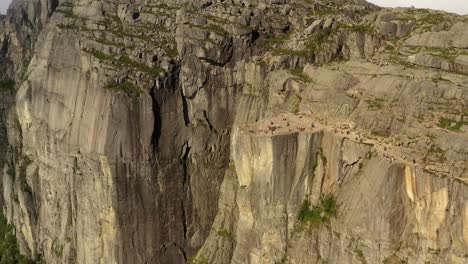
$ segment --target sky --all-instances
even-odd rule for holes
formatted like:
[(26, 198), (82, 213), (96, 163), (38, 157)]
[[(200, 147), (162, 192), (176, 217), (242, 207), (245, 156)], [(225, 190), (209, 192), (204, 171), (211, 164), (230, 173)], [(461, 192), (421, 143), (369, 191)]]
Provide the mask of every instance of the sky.
[(456, 13), (464, 15), (464, 14), (468, 14), (468, 0), (366, 0), (382, 7), (394, 7), (403, 6), (408, 7), (413, 6), (419, 8), (428, 8), (433, 9), (444, 10), (449, 12)]
[(0, 14), (5, 14), (6, 12), (6, 10), (11, 2), (11, 0), (0, 0)]
[[(410, 6), (414, 6), (418, 8), (427, 8), (443, 10), (460, 14), (468, 14), (468, 0), (368, 0), (368, 1), (384, 7)], [(0, 14), (5, 14), (7, 8), (11, 2), (11, 0), (0, 0)]]

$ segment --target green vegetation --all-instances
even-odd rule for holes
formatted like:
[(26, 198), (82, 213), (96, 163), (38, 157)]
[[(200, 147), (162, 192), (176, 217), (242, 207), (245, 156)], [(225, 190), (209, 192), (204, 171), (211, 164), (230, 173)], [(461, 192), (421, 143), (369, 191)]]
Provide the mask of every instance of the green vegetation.
[(298, 214), (298, 220), (302, 222), (320, 222), (321, 220), (321, 211), (320, 207), (316, 206), (312, 207), (311, 206), (310, 202), (307, 200), (305, 200), (302, 205), (300, 210)]
[(368, 109), (371, 110), (379, 110), (383, 108), (382, 104), (384, 101), (385, 100), (378, 98), (373, 99), (365, 100), (365, 101), (368, 105)]
[(425, 47), (426, 50), (430, 55), (439, 57), (448, 61), (454, 63), (456, 57), (463, 54), (466, 54), (466, 52), (460, 52), (457, 50), (455, 49), (441, 48)]
[(159, 74), (164, 71), (160, 68), (156, 68), (150, 67), (143, 63), (138, 62), (133, 60), (126, 55), (121, 56), (119, 59), (116, 59), (112, 56), (110, 56), (98, 50), (94, 50), (90, 51), (85, 49), (84, 52), (86, 52), (90, 54), (99, 60), (104, 61), (106, 61), (105, 60), (114, 62), (117, 66), (122, 67), (131, 67), (143, 72), (153, 75), (159, 75)]
[(111, 57), (102, 52), (98, 50), (88, 51), (90, 50), (86, 50), (84, 51), (92, 55), (96, 58), (100, 60), (107, 60), (111, 59)]
[(77, 30), (79, 29), (79, 27), (75, 25), (71, 24), (57, 24), (57, 27), (61, 29)]
[(235, 162), (231, 160), (229, 163), (229, 165), (228, 169), (234, 171), (236, 170)]
[(193, 26), (216, 34), (220, 36), (225, 36), (228, 34), (224, 29), (223, 27), (217, 24), (210, 24), (206, 25), (191, 25)]
[(332, 28), (327, 28), (317, 32), (309, 43), (307, 43), (306, 48), (310, 54), (314, 54), (322, 48), (323, 44), (327, 42), (331, 36), (337, 33), (338, 32), (338, 28), (330, 29)]
[(176, 58), (178, 55), (178, 51), (175, 47), (174, 49), (169, 49), (166, 51), (167, 55), (171, 58)]
[(16, 171), (14, 166), (9, 166), (7, 172), (8, 175), (14, 180), (16, 177)]
[(208, 258), (202, 254), (200, 254), (196, 256), (191, 260), (190, 259), (189, 263), (194, 264), (209, 264)]
[(437, 153), (442, 154), (440, 153), (445, 153), (445, 151), (437, 145), (435, 144), (431, 145), (431, 146), (429, 150), (430, 153)]
[(323, 166), (326, 167), (327, 161), (327, 159), (322, 148), (320, 146), (318, 154), (321, 159), (323, 163)]
[(284, 254), (280, 260), (275, 262), (275, 264), (284, 264), (288, 263), (288, 258), (286, 254), (285, 255)]
[(299, 67), (289, 70), (290, 73), (301, 80), (302, 81), (308, 83), (312, 81), (312, 80), (309, 76), (305, 74), (302, 67)]
[(461, 129), (464, 125), (468, 125), (468, 122), (461, 121), (457, 121), (455, 120), (442, 117), (439, 120), (438, 126), (455, 132), (460, 131)]
[[(320, 50), (321, 46), (326, 42), (327, 42), (330, 36), (337, 33), (338, 29), (333, 29), (327, 28), (319, 31), (312, 37), (310, 41), (306, 44), (304, 49), (296, 50), (281, 48), (276, 47), (271, 49), (272, 55), (277, 56), (285, 55), (292, 56), (304, 57), (311, 56)], [(271, 44), (281, 45), (290, 37), (292, 30), (283, 38), (281, 39), (276, 38), (272, 38), (267, 40)]]
[(365, 24), (349, 24), (345, 26), (345, 27), (350, 29), (351, 31), (356, 32), (365, 33), (371, 35), (375, 35), (376, 30), (374, 26), (368, 23), (363, 23)]
[(57, 9), (56, 12), (61, 13), (65, 16), (64, 17), (68, 18), (77, 19), (78, 17), (79, 16), (75, 15), (71, 9), (69, 10)]
[(265, 40), (266, 44), (266, 46), (271, 48), (275, 48), (278, 46), (283, 45), (286, 41), (290, 39), (294, 32), (294, 30), (290, 30), (286, 32), (285, 35), (276, 37), (274, 36), (270, 37)]
[(127, 81), (125, 81), (121, 83), (110, 83), (103, 88), (105, 88), (111, 90), (118, 91), (122, 91), (128, 94), (142, 94), (143, 92), (140, 88), (136, 87), (131, 83)]
[(123, 65), (132, 67), (144, 72), (155, 75), (159, 75), (162, 71), (162, 69), (158, 68), (154, 68), (150, 67), (145, 64), (134, 61), (127, 56), (123, 56), (117, 61), (119, 62)]
[(279, 48), (273, 48), (271, 51), (273, 56), (282, 56), (284, 55), (289, 56), (293, 56), (304, 57), (308, 54), (306, 50), (295, 50)]
[(17, 243), (13, 226), (9, 224), (4, 216), (0, 212), (0, 264), (27, 264), (42, 263), (39, 256), (34, 260), (29, 260), (24, 256), (20, 254)]
[(359, 258), (362, 262), (363, 263), (366, 263), (362, 261), (364, 260), (365, 261), (365, 257), (362, 250), (358, 248), (354, 250), (356, 251), (355, 252)]
[(0, 81), (0, 91), (13, 91), (15, 88), (15, 81), (11, 80), (3, 80), (5, 81)]
[(319, 205), (311, 206), (310, 202), (307, 200), (304, 201), (298, 214), (298, 220), (303, 223), (311, 223), (315, 224), (322, 223), (328, 221), (331, 217), (336, 217), (337, 213), (337, 209), (336, 198), (330, 195), (320, 197)]
[(19, 174), (19, 178), (21, 189), (24, 192), (28, 192), (26, 193), (32, 194), (32, 188), (28, 185), (26, 177), (26, 171), (27, 167), (33, 162), (27, 156), (23, 156), (21, 160), (20, 165), (18, 169)]
[(445, 20), (446, 22), (446, 17), (441, 13), (431, 13), (433, 14), (429, 14), (420, 20), (422, 22), (425, 24), (429, 24), (436, 25), (443, 23)]
[[(315, 9), (310, 12), (310, 15), (319, 16), (321, 17), (324, 16), (336, 14), (338, 13), (338, 10), (330, 9)], [(308, 3), (313, 3), (313, 2), (309, 0)]]
[(232, 232), (229, 230), (222, 228), (217, 231), (217, 235), (226, 239), (230, 240), (234, 240), (234, 236)]
[(388, 131), (380, 130), (372, 130), (371, 133), (371, 135), (379, 137), (389, 137), (389, 133)]

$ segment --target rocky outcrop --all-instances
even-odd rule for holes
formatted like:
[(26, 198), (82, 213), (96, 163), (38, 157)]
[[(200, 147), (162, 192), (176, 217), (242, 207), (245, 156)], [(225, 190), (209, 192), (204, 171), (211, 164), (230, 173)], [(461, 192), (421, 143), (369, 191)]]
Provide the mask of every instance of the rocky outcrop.
[[(0, 141), (0, 157), (5, 215), (14, 224), (21, 251), (30, 256), (41, 254), (47, 263), (272, 263), (278, 261), (298, 263), (341, 262), (345, 263), (414, 262), (462, 262), (466, 253), (466, 212), (466, 112), (467, 91), (464, 69), (463, 36), (457, 42), (435, 46), (428, 42), (428, 34), (463, 35), (462, 17), (441, 21), (440, 13), (408, 9), (408, 17), (399, 10), (380, 9), (363, 1), (173, 1), (101, 2), (80, 0), (76, 1), (15, 1), (6, 18), (1, 18), (3, 51), (0, 55), (1, 70), (17, 83), (16, 100), (11, 89), (0, 103)], [(299, 221), (297, 216), (305, 200), (315, 207), (323, 197), (332, 197), (338, 204), (337, 214), (314, 226)], [(428, 64), (407, 56), (437, 56), (448, 61)]]
[[(378, 151), (379, 147), (371, 144), (355, 142), (344, 136), (327, 131), (301, 132), (273, 135), (256, 135), (243, 130), (233, 137), (233, 167), (237, 176), (236, 183), (230, 183), (241, 187), (225, 191), (228, 204), (236, 213), (230, 222), (215, 222), (212, 232), (218, 235), (209, 238), (207, 244), (198, 255), (198, 259), (211, 257), (218, 258), (220, 250), (231, 249), (231, 263), (272, 263), (284, 261), (291, 263), (321, 263), (329, 261), (336, 263), (379, 263), (389, 261), (406, 261), (413, 263), (424, 261), (463, 263), (467, 240), (463, 232), (464, 214), (454, 213), (466, 210), (466, 187), (461, 183), (439, 178), (427, 173), (418, 165), (386, 159)], [(330, 221), (307, 227), (299, 221), (297, 216), (304, 199), (315, 204), (326, 194), (336, 194), (339, 214)], [(234, 247), (226, 247), (226, 243), (213, 244), (210, 239), (219, 241), (230, 240)], [(225, 210), (226, 204), (220, 204), (221, 217), (226, 215)], [(455, 237), (465, 238), (454, 244)], [(234, 180), (227, 178), (225, 185)]]

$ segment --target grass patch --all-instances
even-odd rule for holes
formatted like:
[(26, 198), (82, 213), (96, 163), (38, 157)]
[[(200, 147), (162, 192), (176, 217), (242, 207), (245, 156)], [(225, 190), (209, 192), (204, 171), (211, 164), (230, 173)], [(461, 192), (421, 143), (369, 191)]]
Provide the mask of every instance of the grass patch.
[(123, 66), (130, 67), (134, 68), (142, 72), (144, 72), (153, 75), (159, 75), (162, 71), (163, 73), (163, 69), (150, 67), (145, 64), (132, 60), (132, 59), (125, 55), (120, 57), (119, 59), (116, 59), (112, 56), (106, 54), (101, 51), (97, 50), (89, 51), (91, 50), (83, 50), (86, 52), (90, 54), (99, 60), (104, 61), (106, 60), (115, 62), (118, 66), (123, 67)]
[(79, 28), (78, 26), (71, 24), (66, 24), (68, 25), (62, 24), (58, 24), (57, 27), (64, 30), (78, 30)]
[(83, 50), (86, 52), (92, 55), (99, 60), (110, 60), (111, 58), (111, 57), (104, 53), (98, 50), (88, 51), (90, 50)]
[(354, 32), (365, 33), (371, 35), (375, 35), (376, 30), (374, 26), (370, 24), (367, 23), (363, 24), (348, 24), (344, 26)]
[(288, 30), (290, 31), (286, 32), (284, 36), (280, 37), (275, 37), (275, 36), (267, 38), (265, 41), (266, 41), (268, 47), (278, 46), (283, 44), (288, 40), (290, 39), (294, 32), (293, 30)]
[(378, 110), (382, 109), (383, 105), (381, 104), (385, 101), (384, 100), (379, 98), (377, 98), (373, 99), (365, 100), (365, 101), (368, 105), (368, 109), (371, 110)]
[(426, 47), (426, 50), (430, 55), (439, 57), (453, 63), (455, 62), (455, 58), (464, 53), (462, 53), (454, 49), (442, 48), (438, 48)]
[(179, 54), (178, 55), (178, 51), (175, 47), (174, 49), (169, 49), (166, 51), (167, 55), (171, 58), (176, 58)]
[(162, 71), (162, 69), (158, 68), (154, 68), (150, 67), (145, 64), (134, 61), (127, 56), (123, 56), (117, 61), (124, 65), (132, 67), (144, 72), (155, 75), (159, 75)]
[(297, 216), (298, 220), (302, 223), (308, 223), (317, 224), (322, 223), (328, 221), (331, 217), (336, 217), (337, 213), (337, 209), (336, 198), (331, 195), (321, 197), (318, 205), (312, 206), (308, 200), (304, 201)]
[(308, 83), (312, 81), (312, 80), (309, 76), (305, 74), (302, 67), (299, 67), (289, 70), (290, 74), (291, 74), (300, 79), (301, 81), (306, 82)]
[(322, 29), (317, 32), (307, 44), (306, 42), (306, 46), (305, 50), (309, 53), (307, 54), (315, 54), (316, 52), (321, 50), (323, 45), (329, 40), (330, 36), (337, 33), (339, 29), (335, 28), (333, 29), (329, 28), (325, 28), (327, 29)]
[(308, 55), (308, 52), (305, 50), (295, 50), (279, 48), (273, 48), (271, 51), (272, 55), (275, 56), (293, 56), (304, 57)]
[(72, 10), (71, 9), (69, 10), (58, 9), (54, 12), (62, 13), (63, 14), (65, 18), (77, 19), (78, 17), (78, 15), (74, 14)]
[(228, 32), (224, 30), (225, 29), (221, 26), (216, 24), (209, 24), (207, 25), (193, 25), (191, 26), (196, 27), (201, 29), (206, 30), (210, 32), (220, 36), (224, 36), (228, 35)]
[(455, 120), (442, 117), (442, 118), (439, 119), (438, 127), (439, 127), (453, 131), (457, 132), (461, 130), (461, 129), (464, 125), (468, 125), (468, 122), (461, 121), (457, 121)]
[[(310, 15), (318, 16), (320, 17), (329, 15), (333, 15), (338, 13), (338, 10), (330, 9), (315, 9), (317, 10), (312, 10), (310, 13)], [(313, 3), (313, 1), (309, 1), (311, 0), (305, 2), (312, 3)]]
[(125, 81), (121, 83), (111, 83), (103, 87), (112, 91), (120, 91), (124, 92), (128, 94), (142, 94), (143, 92), (144, 91), (135, 86), (131, 83), (127, 81)]
[(430, 24), (435, 25), (440, 24), (446, 21), (447, 18), (443, 15), (445, 14), (437, 13), (432, 13), (434, 14), (429, 14), (420, 20), (418, 20), (422, 22), (425, 24)]

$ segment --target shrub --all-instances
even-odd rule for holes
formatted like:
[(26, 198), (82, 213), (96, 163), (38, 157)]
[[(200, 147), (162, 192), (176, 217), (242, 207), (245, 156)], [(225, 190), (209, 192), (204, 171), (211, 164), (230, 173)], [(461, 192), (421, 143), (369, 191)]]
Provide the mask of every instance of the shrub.
[(31, 260), (20, 254), (17, 243), (13, 226), (8, 223), (6, 218), (0, 212), (0, 264), (26, 264), (43, 263), (38, 256), (35, 260)]
[(15, 81), (11, 80), (3, 80), (5, 81), (0, 81), (0, 91), (13, 91), (15, 88)]
[(317, 206), (313, 206), (312, 208), (310, 203), (307, 199), (306, 201), (304, 201), (299, 212), (298, 216), (298, 220), (302, 222), (320, 222), (321, 220), (321, 215), (320, 217), (321, 212), (321, 208)]
[(335, 197), (331, 195), (329, 195), (321, 197), (320, 201), (323, 211), (327, 217), (336, 217), (337, 213), (337, 208), (336, 201)]
[(321, 197), (318, 205), (312, 206), (308, 200), (304, 201), (298, 214), (298, 220), (303, 223), (321, 223), (326, 221), (332, 218), (337, 216), (337, 209), (336, 198), (332, 195), (327, 195)]

